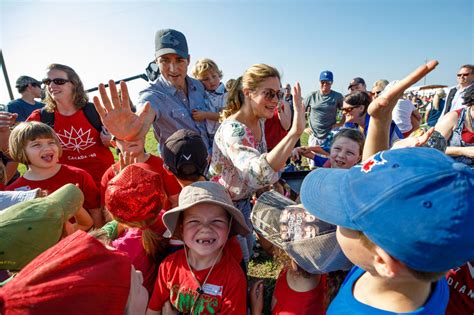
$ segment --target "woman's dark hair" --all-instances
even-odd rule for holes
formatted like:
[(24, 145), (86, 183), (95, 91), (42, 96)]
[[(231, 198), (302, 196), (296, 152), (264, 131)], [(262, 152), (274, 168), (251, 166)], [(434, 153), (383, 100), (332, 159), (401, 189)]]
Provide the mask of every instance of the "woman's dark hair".
[(344, 102), (352, 106), (363, 106), (364, 108), (362, 115), (366, 114), (367, 110), (368, 107), (371, 101), (371, 99), (368, 93), (361, 91), (355, 91), (351, 93), (344, 96)]

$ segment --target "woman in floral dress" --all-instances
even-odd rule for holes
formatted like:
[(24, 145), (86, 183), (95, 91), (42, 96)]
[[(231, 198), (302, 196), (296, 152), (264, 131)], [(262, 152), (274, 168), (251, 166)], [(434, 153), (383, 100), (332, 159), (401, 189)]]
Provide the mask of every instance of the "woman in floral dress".
[[(279, 171), (283, 169), (288, 158), (301, 135), (306, 125), (304, 109), (301, 99), (301, 92), (299, 84), (295, 84), (293, 91), (295, 113), (293, 123), (288, 133), (271, 152), (267, 153), (267, 149), (264, 134), (264, 121), (273, 117), (274, 110), (283, 98), (279, 72), (273, 67), (263, 64), (256, 64), (247, 69), (243, 76), (237, 79), (228, 94), (227, 109), (223, 112), (224, 120), (215, 135), (210, 172), (213, 179), (223, 185), (229, 193), (236, 207), (242, 211), (249, 227), (251, 227), (250, 218), (251, 206), (250, 199), (257, 190), (275, 183), (279, 178)], [(252, 236), (239, 239), (242, 249), (245, 261), (248, 262), (253, 243)]]

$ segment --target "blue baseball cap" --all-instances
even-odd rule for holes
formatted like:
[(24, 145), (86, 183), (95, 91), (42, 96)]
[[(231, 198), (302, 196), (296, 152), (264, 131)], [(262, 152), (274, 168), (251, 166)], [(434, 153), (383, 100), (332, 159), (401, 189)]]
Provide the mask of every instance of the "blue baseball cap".
[(330, 71), (326, 70), (321, 72), (319, 80), (322, 81), (329, 81), (333, 82), (333, 73)]
[(458, 163), (438, 150), (430, 148), (406, 148), (379, 152), (364, 162), (348, 170), (340, 169), (317, 169), (306, 176), (301, 186), (301, 199), (305, 208), (320, 219), (330, 223), (351, 229), (361, 231), (372, 241), (392, 256), (414, 270), (429, 272), (442, 272), (461, 265), (474, 259), (474, 171), (465, 164)]
[(177, 30), (171, 29), (163, 29), (156, 32), (155, 37), (155, 58), (168, 54), (176, 54), (183, 58), (187, 58), (189, 57), (187, 41), (185, 35)]

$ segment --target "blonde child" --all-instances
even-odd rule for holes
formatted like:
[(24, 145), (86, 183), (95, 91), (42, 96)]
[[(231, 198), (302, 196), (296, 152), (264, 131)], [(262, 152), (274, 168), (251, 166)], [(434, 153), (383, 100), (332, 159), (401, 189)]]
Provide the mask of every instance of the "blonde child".
[(209, 107), (211, 111), (208, 112), (195, 110), (193, 112), (193, 119), (200, 121), (206, 119), (206, 123), (209, 135), (213, 139), (219, 125), (220, 112), (223, 110), (226, 105), (226, 98), (227, 92), (225, 87), (221, 80), (223, 76), (222, 72), (218, 67), (216, 63), (210, 59), (199, 59), (196, 63), (192, 71), (194, 78), (198, 79), (203, 84), (210, 102)]
[(62, 150), (58, 137), (52, 128), (45, 124), (38, 122), (22, 122), (12, 130), (9, 140), (9, 151), (13, 159), (28, 166), (28, 168), (24, 174), (10, 185), (6, 187), (6, 190), (27, 190), (40, 188), (48, 193), (52, 193), (67, 183), (71, 183), (77, 185), (85, 195), (84, 208), (90, 213), (96, 227), (102, 226), (102, 215), (99, 207), (100, 197), (99, 192), (91, 176), (84, 170), (71, 166), (58, 163)]
[(223, 255), (223, 249), (229, 237), (236, 234), (247, 235), (249, 231), (242, 215), (238, 209), (234, 207), (230, 198), (223, 187), (217, 183), (202, 181), (184, 187), (179, 197), (179, 207), (166, 212), (162, 220), (173, 237), (183, 240), (185, 244), (184, 248), (167, 257), (160, 265), (156, 284), (148, 308), (147, 315), (160, 314), (164, 306), (168, 301), (178, 312), (194, 314), (246, 314), (246, 277), (235, 259), (230, 255)]
[[(283, 268), (276, 282), (272, 299), (271, 314), (301, 315), (306, 314), (324, 314), (329, 300), (328, 285), (332, 289), (335, 284), (328, 281), (328, 272), (349, 269), (352, 265), (345, 257), (336, 240), (336, 226), (324, 222), (307, 212), (303, 207), (284, 197), (275, 191), (262, 193), (253, 208), (251, 217), (253, 225), (265, 247), (272, 249), (273, 255), (283, 264)], [(252, 314), (261, 314), (263, 310), (263, 286), (259, 280), (253, 287), (250, 294), (252, 309)]]

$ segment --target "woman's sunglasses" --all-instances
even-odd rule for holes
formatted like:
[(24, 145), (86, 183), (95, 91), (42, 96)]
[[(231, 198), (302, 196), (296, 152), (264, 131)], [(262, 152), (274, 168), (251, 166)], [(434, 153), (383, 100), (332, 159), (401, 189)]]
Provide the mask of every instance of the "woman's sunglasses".
[(52, 82), (56, 85), (63, 85), (68, 82), (72, 82), (69, 80), (61, 78), (57, 78), (53, 79), (45, 78), (47, 79), (43, 79), (42, 82), (44, 84), (47, 86), (49, 86), (51, 83)]
[(341, 109), (343, 114), (349, 113), (353, 111), (356, 108), (360, 106), (352, 106), (354, 107), (349, 107), (343, 108)]
[(268, 101), (272, 101), (276, 95), (278, 101), (282, 100), (284, 96), (284, 92), (280, 90), (276, 91), (271, 89), (267, 89), (263, 91), (264, 98)]

